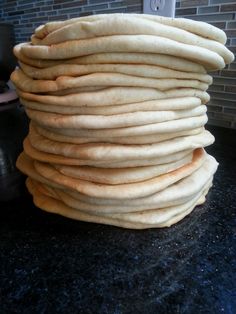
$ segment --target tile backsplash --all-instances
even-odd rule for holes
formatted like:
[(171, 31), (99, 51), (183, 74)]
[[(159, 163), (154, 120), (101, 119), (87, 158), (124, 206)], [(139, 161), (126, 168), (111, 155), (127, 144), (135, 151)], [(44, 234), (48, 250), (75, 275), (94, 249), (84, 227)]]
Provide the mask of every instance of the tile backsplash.
[[(0, 5), (0, 22), (7, 21), (13, 23), (15, 28), (16, 43), (21, 42), (28, 41), (34, 29), (41, 24), (54, 20), (62, 20), (75, 17), (101, 13), (113, 13), (120, 12), (129, 13), (133, 12), (138, 13), (142, 13), (142, 0), (59, 0), (44, 0), (40, 1), (26, 0), (1, 0)], [(228, 37), (227, 45), (231, 51), (236, 52), (236, 0), (176, 0), (176, 17), (184, 17), (200, 21), (204, 21), (216, 26), (224, 30)], [(223, 70), (212, 73), (214, 79), (214, 83), (209, 89), (211, 100), (208, 105), (208, 110), (209, 124), (232, 128), (236, 128), (236, 61)]]

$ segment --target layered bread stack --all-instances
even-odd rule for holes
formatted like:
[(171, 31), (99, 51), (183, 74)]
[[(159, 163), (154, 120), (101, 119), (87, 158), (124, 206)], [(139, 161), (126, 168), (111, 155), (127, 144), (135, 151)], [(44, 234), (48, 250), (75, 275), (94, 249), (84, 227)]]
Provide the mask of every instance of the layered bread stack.
[(184, 19), (173, 19), (147, 15), (125, 14), (112, 14), (83, 17), (61, 22), (51, 22), (36, 29), (32, 37), (31, 42), (17, 45), (14, 50), (19, 62), (20, 68), (14, 71), (11, 78), (17, 89), (21, 101), (31, 121), (29, 134), (24, 142), (24, 152), (18, 157), (17, 167), (28, 176), (27, 185), (36, 205), (44, 210), (80, 220), (114, 225), (129, 228), (145, 228), (169, 226), (177, 222), (191, 212), (195, 206), (204, 202), (205, 196), (212, 184), (213, 176), (217, 168), (217, 162), (202, 149), (213, 143), (215, 138), (203, 128), (207, 121), (206, 104), (210, 99), (206, 91), (213, 79), (206, 72), (221, 69), (233, 60), (233, 54), (225, 47), (226, 37), (224, 32), (208, 24)]

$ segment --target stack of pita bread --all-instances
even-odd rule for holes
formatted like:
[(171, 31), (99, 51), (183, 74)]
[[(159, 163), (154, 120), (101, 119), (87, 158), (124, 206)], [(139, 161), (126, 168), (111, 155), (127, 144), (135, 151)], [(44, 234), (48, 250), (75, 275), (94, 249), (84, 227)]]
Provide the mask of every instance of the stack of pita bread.
[(131, 14), (92, 15), (61, 22), (51, 22), (37, 28), (31, 39), (31, 43), (20, 44), (13, 48), (21, 66), (13, 72), (11, 78), (17, 89), (21, 101), (31, 121), (29, 134), (24, 142), (24, 152), (18, 157), (17, 167), (28, 176), (27, 185), (36, 205), (44, 210), (80, 220), (108, 224), (128, 228), (148, 228), (169, 226), (177, 222), (190, 213), (196, 205), (202, 204), (208, 191), (212, 184), (213, 176), (217, 168), (217, 161), (205, 152), (204, 148), (214, 142), (214, 137), (203, 128), (207, 121), (206, 104), (210, 99), (206, 91), (213, 79), (206, 72), (221, 69), (227, 64), (233, 61), (233, 54), (225, 47), (226, 37), (224, 32), (208, 24), (184, 19), (173, 19), (155, 16)]

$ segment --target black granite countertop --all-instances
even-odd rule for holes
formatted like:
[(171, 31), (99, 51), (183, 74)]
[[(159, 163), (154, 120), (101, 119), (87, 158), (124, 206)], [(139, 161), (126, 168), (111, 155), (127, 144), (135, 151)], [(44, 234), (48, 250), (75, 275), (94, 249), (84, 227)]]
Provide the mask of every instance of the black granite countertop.
[(46, 213), (34, 207), (30, 196), (26, 193), (13, 201), (1, 203), (0, 216), (0, 314), (11, 313), (71, 313), (121, 314), (184, 313), (227, 313), (232, 314), (236, 313), (236, 282), (235, 239), (236, 223), (235, 219), (236, 197), (236, 153), (236, 131), (211, 127), (210, 129), (216, 137), (216, 143), (208, 150), (220, 163), (212, 188), (204, 205), (196, 208), (192, 214), (176, 225), (170, 228), (139, 231), (121, 229), (115, 227), (74, 221), (58, 216)]

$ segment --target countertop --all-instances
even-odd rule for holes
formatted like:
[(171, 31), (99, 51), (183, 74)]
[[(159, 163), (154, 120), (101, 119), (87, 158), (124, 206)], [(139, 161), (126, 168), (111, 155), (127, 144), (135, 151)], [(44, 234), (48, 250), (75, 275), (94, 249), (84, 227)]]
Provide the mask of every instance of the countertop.
[(82, 313), (111, 314), (194, 313), (236, 313), (236, 255), (235, 241), (236, 221), (235, 217), (236, 199), (236, 131), (213, 127), (208, 127), (216, 137), (216, 143), (206, 150), (215, 156), (220, 164), (214, 180), (214, 185), (208, 194), (206, 203), (198, 207), (184, 220), (170, 228), (139, 231), (127, 230), (110, 226), (74, 221), (55, 215), (49, 214), (38, 209), (32, 203), (31, 198), (26, 191), (19, 197), (13, 201), (1, 203), (0, 216), (0, 313), (28, 313), (32, 314), (43, 313)]

